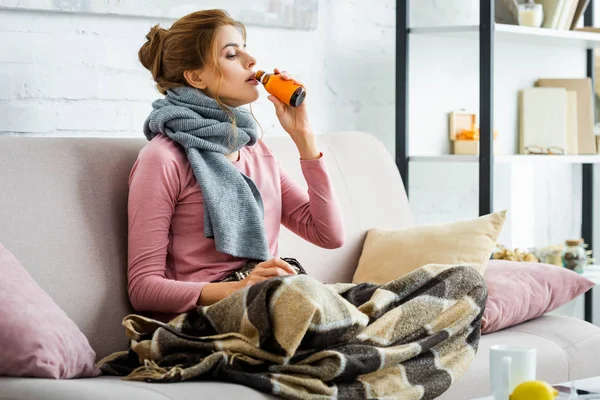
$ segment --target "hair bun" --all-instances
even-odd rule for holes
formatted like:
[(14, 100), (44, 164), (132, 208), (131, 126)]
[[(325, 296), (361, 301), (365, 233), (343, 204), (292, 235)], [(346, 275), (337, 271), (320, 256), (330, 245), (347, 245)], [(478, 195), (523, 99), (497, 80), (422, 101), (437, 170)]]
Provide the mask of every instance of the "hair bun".
[(138, 53), (138, 57), (143, 66), (151, 72), (155, 80), (160, 76), (160, 72), (162, 60), (162, 54), (164, 38), (168, 32), (166, 29), (162, 28), (157, 24), (151, 28), (149, 32), (146, 36), (147, 41), (143, 44)]
[(157, 24), (151, 28), (149, 32), (146, 36), (146, 39), (152, 44), (155, 40), (159, 40), (158, 41), (162, 40), (162, 35), (166, 34), (167, 30), (161, 27)]

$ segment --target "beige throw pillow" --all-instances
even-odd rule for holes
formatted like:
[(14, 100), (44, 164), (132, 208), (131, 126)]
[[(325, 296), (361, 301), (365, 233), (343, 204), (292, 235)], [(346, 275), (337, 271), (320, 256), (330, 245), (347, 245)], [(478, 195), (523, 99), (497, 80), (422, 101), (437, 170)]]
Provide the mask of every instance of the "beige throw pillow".
[(373, 228), (368, 231), (357, 269), (352, 282), (357, 283), (369, 282), (383, 284), (398, 278), (426, 264), (454, 264), (471, 265), (483, 275), (488, 261), (496, 245), (496, 240), (506, 219), (506, 210), (482, 216), (475, 219), (437, 225), (420, 226), (397, 230)]

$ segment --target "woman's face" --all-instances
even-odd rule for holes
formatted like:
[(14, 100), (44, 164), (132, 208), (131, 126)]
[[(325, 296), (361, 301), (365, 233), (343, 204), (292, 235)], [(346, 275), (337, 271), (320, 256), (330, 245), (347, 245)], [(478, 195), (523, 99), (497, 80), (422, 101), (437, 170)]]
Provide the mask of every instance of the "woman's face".
[(204, 86), (200, 89), (208, 88), (210, 94), (217, 94), (221, 101), (231, 107), (236, 107), (256, 101), (259, 96), (258, 83), (254, 78), (256, 61), (246, 50), (246, 45), (239, 30), (233, 26), (229, 25), (220, 28), (217, 32), (217, 57), (216, 61), (221, 71), (222, 77), (212, 64), (197, 72)]

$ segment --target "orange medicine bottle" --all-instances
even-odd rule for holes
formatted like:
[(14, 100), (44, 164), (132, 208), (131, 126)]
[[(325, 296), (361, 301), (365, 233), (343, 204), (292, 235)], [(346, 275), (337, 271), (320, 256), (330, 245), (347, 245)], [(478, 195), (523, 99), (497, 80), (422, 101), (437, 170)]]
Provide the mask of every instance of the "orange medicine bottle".
[(264, 85), (266, 91), (276, 97), (283, 102), (293, 107), (299, 107), (304, 100), (306, 95), (306, 89), (290, 80), (284, 80), (279, 74), (267, 73), (262, 70), (258, 70), (255, 75), (255, 79)]

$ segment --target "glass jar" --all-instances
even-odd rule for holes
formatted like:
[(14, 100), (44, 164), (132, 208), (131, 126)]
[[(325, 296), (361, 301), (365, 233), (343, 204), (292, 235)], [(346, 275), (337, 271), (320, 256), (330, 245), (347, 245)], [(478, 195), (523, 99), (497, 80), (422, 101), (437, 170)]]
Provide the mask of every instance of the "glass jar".
[(575, 272), (580, 273), (584, 273), (584, 268), (587, 263), (587, 255), (585, 250), (583, 247), (583, 239), (577, 239), (575, 240), (567, 240), (561, 254), (562, 262), (564, 267)]
[(529, 0), (529, 3), (519, 4), (518, 7), (518, 24), (522, 26), (535, 27), (541, 27), (543, 20), (544, 15), (543, 10), (543, 5), (534, 3), (533, 0)]

